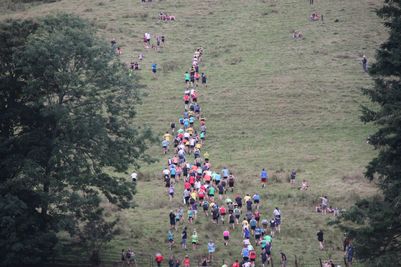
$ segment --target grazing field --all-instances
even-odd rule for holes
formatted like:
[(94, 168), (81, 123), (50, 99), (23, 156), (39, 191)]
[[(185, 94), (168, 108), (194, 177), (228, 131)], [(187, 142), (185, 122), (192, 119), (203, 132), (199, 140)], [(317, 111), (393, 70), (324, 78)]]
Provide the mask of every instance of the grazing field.
[[(342, 258), (342, 232), (326, 224), (333, 216), (314, 213), (319, 196), (327, 195), (332, 206), (346, 209), (361, 196), (375, 193), (375, 188), (363, 179), (364, 166), (375, 154), (365, 140), (373, 130), (372, 126), (359, 122), (360, 104), (368, 102), (360, 93), (360, 88), (371, 84), (369, 76), (362, 71), (360, 60), (363, 54), (372, 60), (376, 48), (386, 37), (386, 32), (373, 10), (381, 5), (381, 1), (369, 0), (317, 0), (313, 6), (308, 1), (278, 0), (235, 0), (225, 1), (167, 0), (142, 3), (138, 0), (64, 0), (59, 2), (30, 6), (20, 5), (16, 11), (4, 10), (0, 19), (33, 17), (58, 12), (72, 12), (90, 20), (99, 30), (99, 34), (107, 43), (114, 37), (123, 50), (121, 59), (128, 63), (142, 52), (145, 57), (139, 75), (146, 94), (139, 109), (136, 123), (149, 125), (158, 136), (168, 129), (170, 122), (177, 119), (183, 107), (182, 102), (184, 72), (189, 69), (194, 49), (202, 45), (205, 51), (200, 69), (208, 74), (208, 87), (200, 89), (200, 103), (207, 121), (208, 133), (205, 151), (209, 152), (213, 170), (219, 170), (226, 165), (237, 177), (235, 193), (262, 193), (262, 217), (271, 218), (274, 207), (278, 206), (282, 211), (282, 230), (273, 241), (273, 258), (277, 263), (280, 251), (286, 252), (292, 265), (295, 255), (310, 266), (317, 266), (319, 258), (326, 259), (331, 257), (338, 261)], [(238, 227), (233, 234), (229, 246), (224, 247), (222, 237), (224, 226), (217, 226), (201, 216), (188, 230), (197, 229), (201, 245), (197, 251), (182, 251), (179, 245), (181, 229), (175, 234), (176, 246), (170, 254), (166, 241), (169, 211), (181, 204), (182, 184), (176, 190), (178, 197), (170, 203), (161, 178), (162, 167), (166, 164), (167, 157), (162, 154), (158, 143), (148, 152), (160, 162), (142, 166), (135, 201), (137, 208), (120, 212), (110, 209), (110, 214), (121, 216), (120, 233), (112, 243), (107, 255), (114, 254), (117, 261), (120, 249), (130, 247), (137, 251), (151, 254), (161, 250), (166, 257), (171, 254), (181, 257), (187, 253), (194, 259), (207, 253), (207, 242), (211, 237), (216, 241), (217, 249), (215, 266), (220, 266), (223, 259), (233, 260), (240, 258), (242, 238)], [(166, 35), (166, 46), (159, 51), (144, 48), (142, 39), (144, 32)], [(297, 183), (306, 178), (312, 187), (306, 193), (292, 188), (288, 181), (288, 174), (293, 167), (298, 170)], [(260, 188), (258, 174), (265, 167), (273, 178), (266, 189)], [(327, 242), (325, 251), (319, 251), (316, 236), (318, 229), (323, 229)], [(177, 17), (175, 22), (161, 22), (157, 16), (161, 10)], [(308, 17), (314, 10), (324, 15), (324, 21), (310, 22)], [(292, 40), (292, 30), (301, 30), (305, 36), (303, 40)], [(157, 63), (159, 68), (157, 79), (153, 78), (150, 69), (152, 63)]]

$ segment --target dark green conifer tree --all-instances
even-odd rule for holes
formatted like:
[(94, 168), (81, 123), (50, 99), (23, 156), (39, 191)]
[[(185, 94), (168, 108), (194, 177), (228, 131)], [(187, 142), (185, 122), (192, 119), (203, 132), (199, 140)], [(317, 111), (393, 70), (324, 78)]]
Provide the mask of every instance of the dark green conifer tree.
[(373, 123), (378, 126), (378, 130), (369, 138), (369, 142), (378, 152), (377, 156), (369, 163), (365, 174), (367, 178), (376, 183), (380, 190), (380, 195), (359, 201), (343, 218), (342, 227), (347, 230), (353, 239), (357, 258), (365, 262), (367, 266), (401, 266), (401, 0), (386, 0), (384, 6), (376, 12), (383, 20), (389, 31), (389, 39), (381, 45), (377, 52), (376, 61), (368, 71), (374, 80), (374, 87), (367, 89), (363, 89), (363, 93), (374, 103), (374, 107), (363, 107), (362, 122)]
[(114, 174), (126, 171), (128, 167), (137, 165), (139, 160), (150, 161), (145, 151), (153, 138), (149, 130), (141, 130), (132, 120), (140, 96), (138, 83), (134, 76), (129, 76), (127, 70), (111, 50), (109, 45), (97, 37), (92, 27), (86, 22), (74, 16), (62, 14), (41, 19), (24, 21), (8, 21), (0, 24), (0, 215), (0, 266), (18, 266), (24, 264), (38, 264), (47, 260), (54, 253), (53, 249), (58, 242), (58, 232), (65, 231), (76, 237), (83, 237), (86, 244), (94, 234), (87, 231), (98, 227), (108, 241), (110, 237), (114, 223), (105, 221), (100, 206), (101, 201), (107, 201), (120, 208), (130, 208), (136, 188), (129, 180)]

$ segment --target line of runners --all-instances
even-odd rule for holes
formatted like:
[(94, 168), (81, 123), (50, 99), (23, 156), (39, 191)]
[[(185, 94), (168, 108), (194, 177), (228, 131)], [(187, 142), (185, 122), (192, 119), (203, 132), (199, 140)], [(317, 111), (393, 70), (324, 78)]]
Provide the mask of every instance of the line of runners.
[[(180, 244), (182, 249), (187, 250), (188, 238), (192, 245), (192, 250), (197, 250), (200, 242), (198, 233), (194, 226), (190, 233), (188, 227), (193, 225), (200, 215), (210, 218), (217, 228), (222, 230), (221, 238), (225, 246), (229, 245), (231, 232), (241, 231), (244, 243), (239, 251), (242, 260), (235, 260), (231, 267), (246, 267), (255, 266), (255, 261), (259, 257), (263, 266), (270, 263), (273, 237), (276, 233), (280, 233), (281, 217), (281, 210), (276, 207), (270, 220), (262, 217), (260, 206), (261, 197), (258, 193), (241, 195), (234, 193), (235, 178), (232, 172), (225, 166), (220, 172), (213, 171), (208, 152), (203, 152), (207, 134), (206, 120), (202, 115), (200, 105), (198, 101), (199, 77), (199, 65), (202, 60), (203, 48), (198, 48), (194, 53), (191, 70), (183, 75), (186, 86), (183, 97), (183, 110), (177, 124), (173, 121), (170, 125), (170, 130), (164, 134), (162, 144), (163, 154), (173, 152), (172, 157), (168, 159), (167, 166), (162, 170), (164, 182), (170, 201), (174, 199), (176, 192), (176, 185), (182, 182), (184, 187), (182, 195), (183, 204), (175, 210), (170, 210), (169, 219), (170, 228), (167, 234), (167, 238), (170, 250), (175, 246), (175, 231), (178, 231), (178, 225), (183, 225)], [(201, 262), (201, 266), (211, 266), (216, 248), (214, 240), (209, 240), (207, 244), (208, 254)], [(169, 266), (175, 267), (182, 266), (187, 267), (191, 266), (190, 258), (187, 254), (182, 262), (172, 256), (168, 261)], [(268, 172), (264, 169), (259, 173), (263, 189), (268, 179)], [(160, 266), (164, 259), (161, 253), (156, 253), (155, 262)], [(282, 266), (286, 266), (286, 255), (281, 253)], [(206, 81), (202, 80), (202, 85), (206, 85)], [(228, 267), (225, 262), (222, 267)], [(260, 247), (259, 252), (256, 247)], [(218, 266), (215, 262), (213, 266)]]

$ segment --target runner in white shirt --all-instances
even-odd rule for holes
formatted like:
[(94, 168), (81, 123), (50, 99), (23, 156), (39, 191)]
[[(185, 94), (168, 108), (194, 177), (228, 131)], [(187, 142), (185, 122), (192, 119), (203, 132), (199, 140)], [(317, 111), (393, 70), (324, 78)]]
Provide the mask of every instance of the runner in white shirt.
[(188, 132), (185, 132), (184, 135), (184, 139), (189, 139), (190, 135)]
[(131, 175), (132, 182), (135, 183), (137, 180), (137, 173), (135, 172), (134, 171)]
[(169, 176), (170, 172), (166, 167), (163, 171), (163, 175), (165, 179), (166, 176)]
[(280, 233), (281, 217), (281, 212), (279, 208), (277, 207), (276, 207), (273, 212), (275, 222), (277, 231)]

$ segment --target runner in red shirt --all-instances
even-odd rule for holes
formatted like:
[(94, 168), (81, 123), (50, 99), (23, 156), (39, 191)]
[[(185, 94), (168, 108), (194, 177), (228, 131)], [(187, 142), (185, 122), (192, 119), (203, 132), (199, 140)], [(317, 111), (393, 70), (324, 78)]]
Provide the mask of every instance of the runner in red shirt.
[(190, 260), (188, 255), (186, 255), (183, 261), (183, 263), (184, 267), (190, 267)]
[(256, 256), (256, 252), (253, 250), (249, 252), (249, 257), (251, 262), (251, 266), (255, 266)]
[(219, 209), (221, 220), (224, 225), (224, 219), (226, 214), (226, 210), (224, 206), (222, 205)]
[(155, 261), (156, 261), (158, 267), (162, 266), (161, 265), (161, 263), (164, 259), (164, 258), (161, 253), (156, 253), (155, 257)]
[(232, 265), (232, 267), (240, 267), (240, 265), (237, 259)]
[(188, 190), (192, 187), (191, 186), (190, 182), (185, 182), (184, 184), (184, 188)]

